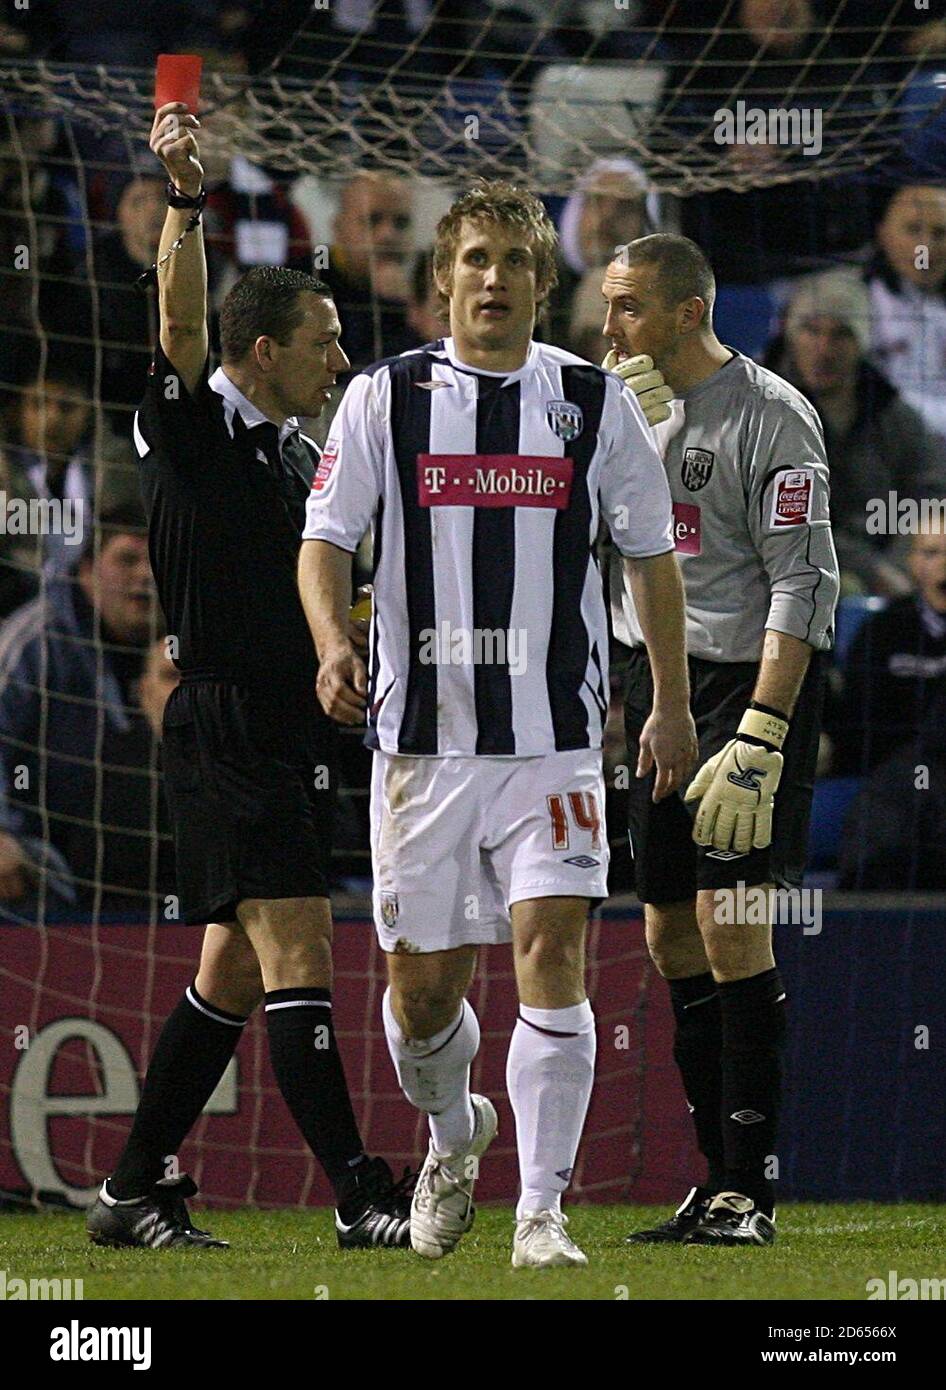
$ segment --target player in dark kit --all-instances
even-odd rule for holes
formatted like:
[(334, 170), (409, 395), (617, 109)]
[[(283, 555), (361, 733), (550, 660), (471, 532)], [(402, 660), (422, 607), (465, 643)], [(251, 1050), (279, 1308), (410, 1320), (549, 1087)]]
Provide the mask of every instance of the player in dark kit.
[(336, 1191), (336, 1231), (342, 1248), (408, 1245), (410, 1185), (393, 1183), (385, 1160), (364, 1153), (331, 1023), (331, 920), (327, 881), (336, 731), (316, 703), (316, 658), (296, 587), (295, 573), (307, 498), (319, 464), (318, 448), (299, 431), (295, 415), (318, 416), (338, 373), (347, 370), (337, 314), (327, 286), (302, 272), (266, 268), (251, 271), (234, 287), (221, 310), (222, 367), (209, 377), (205, 255), (198, 221), (168, 256), (202, 202), (202, 174), (194, 132), (199, 124), (181, 103), (169, 103), (156, 112), (150, 144), (169, 174), (169, 209), (159, 252), (160, 343), (134, 431), (149, 517), (151, 559), (182, 679), (167, 705), (163, 735), (165, 781), (174, 832), (183, 919), (207, 925), (198, 975), (169, 1019), (155, 1048), (129, 1141), (89, 1215), (88, 1232), (97, 1243), (152, 1247), (226, 1245), (191, 1226), (184, 1199), (197, 1190), (188, 1176), (165, 1176), (167, 1156), (174, 1155), (223, 1075), (250, 1012), (264, 999), (273, 1071), (291, 1114)]
[[(604, 332), (614, 345), (604, 365), (622, 375), (648, 413), (671, 487), (676, 549), (685, 588), (691, 703), (699, 741), (699, 769), (686, 794), (654, 802), (649, 779), (630, 779), (629, 827), (650, 955), (669, 986), (676, 1024), (674, 1052), (709, 1173), (667, 1223), (629, 1239), (704, 1244), (770, 1244), (775, 1236), (773, 1188), (786, 998), (772, 952), (772, 886), (793, 890), (801, 885), (820, 722), (823, 650), (829, 647), (839, 580), (828, 512), (828, 474), (821, 423), (811, 404), (788, 383), (717, 340), (712, 327), (714, 275), (699, 247), (684, 237), (659, 234), (630, 243), (607, 269), (602, 290), (609, 306)], [(633, 600), (617, 568), (611, 572), (614, 634), (631, 648), (625, 716), (629, 761), (633, 767), (651, 699), (652, 677)]]

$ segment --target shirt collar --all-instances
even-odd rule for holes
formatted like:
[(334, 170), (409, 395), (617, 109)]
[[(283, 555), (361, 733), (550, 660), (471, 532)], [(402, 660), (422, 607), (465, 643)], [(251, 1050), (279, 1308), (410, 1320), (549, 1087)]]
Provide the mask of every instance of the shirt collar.
[(722, 344), (732, 355), (728, 361), (722, 364), (706, 378), (692, 386), (676, 393), (676, 398), (684, 401), (689, 402), (705, 391), (711, 391), (718, 383), (722, 373), (727, 373), (733, 364), (743, 359), (743, 354), (726, 344)]
[(531, 341), (525, 363), (514, 372), (491, 372), (464, 362), (458, 357), (453, 337), (445, 337), (443, 341), (443, 350), (449, 362), (460, 371), (475, 375), (501, 379), (506, 383), (518, 382), (535, 369), (538, 360), (539, 346), (535, 341)]
[[(252, 403), (229, 378), (221, 365), (210, 376), (208, 384), (230, 406), (239, 414), (244, 424), (249, 428), (265, 424), (275, 424)], [(277, 431), (280, 447), (289, 436), (297, 432), (300, 428), (299, 419), (290, 416)]]

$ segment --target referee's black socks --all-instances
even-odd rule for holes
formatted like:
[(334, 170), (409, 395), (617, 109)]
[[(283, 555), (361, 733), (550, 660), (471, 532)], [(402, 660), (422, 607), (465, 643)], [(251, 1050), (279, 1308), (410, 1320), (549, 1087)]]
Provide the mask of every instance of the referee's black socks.
[(246, 1019), (225, 1011), (203, 1000), (192, 983), (166, 1021), (151, 1060), (129, 1138), (114, 1174), (107, 1179), (107, 1192), (119, 1202), (144, 1195), (159, 1180), (166, 1176), (166, 1161), (175, 1154), (219, 1083), (241, 1036)]
[(352, 1188), (352, 1172), (366, 1157), (356, 1123), (334, 1031), (330, 990), (323, 988), (301, 987), (269, 991), (264, 998), (272, 1066), (281, 1092), (300, 1131), (329, 1178), (339, 1202), (345, 1202)]
[(707, 1161), (709, 1174), (704, 1186), (715, 1193), (724, 1189), (724, 1150), (722, 1124), (722, 1031), (720, 1003), (716, 984), (710, 971), (696, 976), (667, 980), (676, 1024), (673, 1055), (679, 1069), (688, 1103), (691, 1108), (699, 1148)]
[(717, 985), (721, 1009), (723, 1046), (722, 1050), (723, 1130), (725, 1156), (725, 1190), (738, 1192), (752, 1199), (760, 1210), (771, 1216), (774, 1203), (773, 1179), (777, 1172), (775, 1147), (781, 1090), (785, 1033), (785, 991), (777, 967), (752, 977)]

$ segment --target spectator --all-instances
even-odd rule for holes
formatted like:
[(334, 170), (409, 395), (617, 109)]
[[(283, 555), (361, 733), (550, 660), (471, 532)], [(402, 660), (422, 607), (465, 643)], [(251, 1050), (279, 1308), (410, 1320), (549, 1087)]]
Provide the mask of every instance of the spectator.
[[(48, 364), (45, 376), (32, 372), (8, 408), (3, 483), (7, 500), (40, 498), (72, 503), (76, 516), (81, 517), (92, 498), (93, 475), (90, 463), (90, 431), (92, 427), (92, 405), (89, 401), (88, 382), (81, 368), (65, 360)], [(1, 537), (0, 556), (23, 573), (36, 572), (47, 562), (50, 570), (62, 573), (76, 559), (75, 538), (63, 532), (43, 535), (21, 535), (13, 533)], [(14, 584), (9, 606), (0, 607), (4, 617), (19, 595)]]
[(234, 116), (246, 116), (231, 105), (201, 119), (201, 161), (208, 198), (204, 221), (206, 242), (217, 255), (216, 279), (226, 278), (226, 283), (215, 285), (215, 298), (218, 304), (241, 273), (257, 265), (283, 266), (310, 272), (313, 268), (313, 251), (306, 221), (279, 184), (261, 167), (248, 161), (236, 144), (242, 122)]
[(401, 353), (416, 345), (405, 316), (408, 293), (407, 267), (413, 221), (412, 196), (408, 183), (400, 178), (363, 171), (347, 182), (341, 192), (338, 209), (333, 224), (333, 241), (329, 253), (329, 269), (326, 273), (344, 329), (346, 350), (354, 373), (380, 358)]
[(565, 330), (554, 337), (553, 341), (564, 344), (569, 350), (593, 363), (600, 363), (611, 347), (611, 343), (603, 334), (605, 312), (601, 288), (603, 271), (599, 268), (588, 272), (578, 284), (571, 298), (569, 321)]
[(36, 572), (44, 565), (49, 574), (64, 573), (77, 559), (84, 519), (91, 507), (97, 477), (113, 491), (124, 482), (127, 491), (136, 480), (129, 446), (114, 436), (103, 420), (96, 439), (93, 408), (84, 371), (64, 356), (47, 363), (45, 377), (35, 367), (14, 396), (6, 415), (0, 479), (5, 501), (41, 499), (59, 504), (70, 503), (64, 526), (48, 528), (41, 534), (23, 534), (9, 526), (0, 537), (0, 618), (34, 592)]
[(850, 808), (842, 834), (839, 863), (841, 889), (946, 890), (946, 527), (941, 522), (914, 537), (909, 562), (917, 589), (866, 620), (848, 653), (839, 705), (829, 714), (829, 728), (835, 747), (835, 771), (848, 774), (867, 773), (866, 783)]
[(156, 332), (156, 313), (153, 287), (143, 292), (135, 281), (155, 261), (166, 212), (165, 181), (158, 174), (130, 175), (119, 190), (115, 207), (117, 229), (102, 236), (95, 247), (95, 265), (98, 294), (99, 331), (102, 343), (102, 399), (109, 409), (114, 427), (122, 434), (131, 435), (133, 407), (140, 401)]
[(125, 0), (53, 0), (43, 0), (42, 4), (10, 6), (10, 19), (27, 34), (34, 53), (54, 61), (75, 64), (153, 66), (157, 54), (162, 51), (191, 52), (198, 47), (209, 47), (220, 41), (220, 28), (217, 21), (218, 0), (139, 0), (132, 6)]
[(0, 291), (5, 362), (16, 349), (23, 334), (33, 336), (41, 326), (49, 332), (81, 335), (88, 320), (88, 295), (78, 280), (84, 269), (80, 259), (84, 246), (83, 214), (74, 182), (52, 158), (58, 136), (55, 119), (32, 108), (8, 105), (0, 115)]
[(257, 0), (255, 24), (246, 32), (245, 48), (253, 70), (258, 70), (289, 45), (301, 25), (306, 25), (307, 42), (290, 49), (281, 65), (282, 73), (314, 83), (326, 77), (344, 80), (357, 79), (377, 86), (403, 62), (406, 74), (415, 81), (441, 67), (437, 54), (429, 49), (431, 21), (436, 7), (435, 0), (413, 0), (406, 5), (397, 0), (333, 0), (333, 4), (313, 4), (311, 0), (285, 0), (280, 6), (260, 5)]
[(798, 284), (787, 311), (784, 342), (776, 341), (766, 360), (814, 403), (823, 422), (831, 477), (831, 518), (845, 588), (887, 595), (903, 594), (910, 584), (897, 562), (891, 534), (871, 535), (867, 529), (869, 500), (886, 499), (891, 489), (904, 499), (946, 497), (946, 449), (926, 428), (921, 417), (867, 360), (869, 341), (869, 305), (867, 293), (856, 274), (841, 270), (809, 277)]
[(913, 749), (919, 736), (939, 718), (946, 739), (946, 533), (946, 529), (926, 529), (912, 539), (908, 562), (915, 588), (866, 619), (854, 638), (844, 664), (841, 692), (826, 723), (834, 751), (832, 771), (840, 775), (859, 775), (872, 771), (891, 754), (905, 747)]
[(442, 303), (434, 282), (432, 272), (432, 255), (430, 251), (419, 252), (415, 258), (410, 279), (407, 313), (408, 324), (416, 336), (417, 346), (439, 340), (447, 330)]
[(572, 299), (583, 277), (590, 271), (600, 271), (613, 259), (616, 247), (661, 229), (660, 198), (651, 188), (641, 166), (629, 158), (596, 160), (578, 180), (575, 190), (564, 204), (559, 222), (561, 253), (559, 269), (559, 283), (550, 306), (552, 341), (561, 342), (567, 336)]
[(597, 160), (579, 179), (575, 191), (566, 201), (561, 214), (559, 228), (563, 265), (576, 281), (590, 269), (606, 266), (613, 259), (616, 247), (659, 230), (661, 221), (659, 197), (649, 184), (642, 167), (631, 158)]
[(138, 689), (138, 704), (155, 739), (160, 740), (162, 735), (164, 710), (169, 697), (180, 681), (180, 674), (170, 655), (167, 638), (161, 637), (154, 640), (148, 648)]
[[(874, 89), (884, 99), (881, 73), (865, 65), (857, 69), (858, 81), (851, 84), (852, 63), (831, 34), (820, 29), (810, 0), (677, 0), (662, 20), (665, 38), (676, 54), (668, 75), (660, 118), (665, 130), (676, 132), (681, 142), (681, 158), (692, 163), (698, 150), (701, 163), (711, 157), (731, 186), (683, 201), (681, 230), (701, 245), (722, 282), (755, 283), (813, 267), (819, 255), (836, 255), (858, 249), (870, 235), (870, 209), (866, 188), (850, 179), (803, 180), (758, 187), (764, 177), (803, 172), (816, 161), (825, 166), (837, 144), (842, 150), (852, 138), (852, 111), (870, 110)], [(749, 109), (790, 108), (821, 124), (817, 153), (806, 157), (800, 144), (718, 143), (716, 113), (720, 108), (734, 113), (740, 100)]]
[[(156, 854), (152, 843), (156, 803), (153, 738), (137, 702), (137, 689), (157, 620), (142, 511), (125, 506), (105, 511), (98, 522), (97, 544), (86, 552), (72, 576), (59, 576), (47, 586), (45, 593), (15, 612), (0, 629), (0, 899), (12, 915), (30, 918), (45, 901), (49, 911), (124, 911), (134, 901), (144, 904), (150, 891), (172, 890), (165, 848)], [(158, 674), (152, 657), (148, 708), (152, 708)]]
[(35, 595), (37, 590), (40, 549), (36, 539), (27, 526), (21, 533), (20, 527), (9, 524), (13, 509), (9, 502), (18, 500), (17, 490), (20, 483), (10, 459), (9, 451), (0, 444), (0, 504), (3, 508), (5, 525), (0, 540), (0, 620)]
[(887, 59), (891, 75), (902, 81), (906, 67), (903, 57), (926, 59), (946, 55), (946, 21), (932, 13), (929, 7), (912, 0), (815, 0), (816, 11), (821, 25), (828, 27), (844, 51), (854, 57), (863, 58), (871, 55), (877, 48), (880, 36), (880, 54)]
[(876, 230), (876, 254), (865, 272), (872, 306), (872, 357), (906, 399), (941, 437), (946, 438), (946, 188), (910, 184), (893, 192)]

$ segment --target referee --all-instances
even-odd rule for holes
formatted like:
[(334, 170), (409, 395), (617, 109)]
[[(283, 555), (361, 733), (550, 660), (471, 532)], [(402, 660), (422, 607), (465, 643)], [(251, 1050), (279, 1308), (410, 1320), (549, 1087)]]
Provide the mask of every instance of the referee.
[[(650, 954), (669, 986), (676, 1026), (674, 1051), (708, 1173), (668, 1222), (630, 1237), (635, 1241), (767, 1245), (775, 1239), (773, 1189), (785, 1026), (784, 991), (772, 950), (771, 887), (797, 889), (802, 879), (821, 714), (824, 650), (830, 646), (839, 572), (829, 524), (828, 474), (822, 426), (812, 405), (784, 380), (719, 341), (712, 328), (715, 277), (699, 246), (683, 236), (655, 234), (630, 243), (607, 269), (602, 290), (609, 306), (604, 331), (614, 346), (604, 362), (626, 380), (650, 415), (671, 491), (676, 549), (685, 588), (691, 707), (699, 741), (699, 771), (684, 797), (651, 798), (651, 780), (629, 779), (629, 829)], [(616, 566), (611, 570), (614, 634), (630, 648), (625, 716), (629, 765), (634, 765), (653, 696), (653, 678), (634, 599)]]
[(149, 143), (169, 174), (169, 209), (158, 254), (160, 341), (134, 429), (149, 520), (151, 560), (182, 680), (166, 707), (163, 736), (165, 782), (174, 832), (182, 918), (207, 925), (198, 974), (161, 1032), (127, 1146), (89, 1216), (89, 1234), (98, 1243), (152, 1247), (226, 1245), (191, 1226), (184, 1200), (197, 1190), (187, 1176), (165, 1176), (167, 1157), (175, 1154), (223, 1075), (250, 1012), (264, 998), (273, 1071), (293, 1118), (335, 1189), (338, 1242), (343, 1248), (407, 1245), (409, 1198), (393, 1184), (387, 1163), (364, 1153), (332, 1027), (332, 929), (327, 880), (335, 759), (335, 731), (315, 700), (316, 658), (296, 587), (295, 573), (307, 496), (319, 478), (319, 450), (299, 431), (296, 415), (318, 416), (337, 375), (350, 365), (339, 344), (340, 324), (328, 288), (309, 274), (281, 269), (253, 269), (234, 286), (221, 311), (222, 367), (208, 376), (206, 266), (199, 216), (204, 199), (194, 116), (175, 102), (157, 111)]

